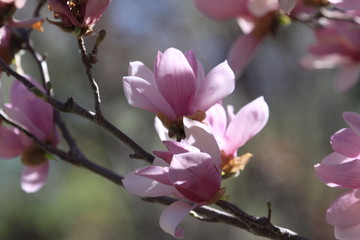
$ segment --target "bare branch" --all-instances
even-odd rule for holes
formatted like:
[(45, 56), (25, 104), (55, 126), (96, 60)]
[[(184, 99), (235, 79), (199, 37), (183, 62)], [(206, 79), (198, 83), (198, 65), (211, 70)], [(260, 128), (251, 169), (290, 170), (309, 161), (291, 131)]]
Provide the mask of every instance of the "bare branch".
[[(68, 98), (68, 100), (64, 103), (51, 96), (44, 94), (41, 98), (52, 106), (59, 111), (69, 113), (75, 114), (87, 119), (97, 124), (105, 129), (133, 150), (135, 154), (131, 154), (130, 157), (144, 160), (150, 163), (152, 163), (154, 159), (154, 156), (147, 152), (140, 146), (124, 133), (103, 117), (96, 117), (95, 113), (87, 110), (76, 103), (72, 98)], [(37, 94), (41, 93), (41, 90), (34, 85), (23, 76), (19, 74), (11, 68), (0, 58), (0, 67), (7, 73), (15, 78), (21, 82), (26, 86), (28, 90)]]

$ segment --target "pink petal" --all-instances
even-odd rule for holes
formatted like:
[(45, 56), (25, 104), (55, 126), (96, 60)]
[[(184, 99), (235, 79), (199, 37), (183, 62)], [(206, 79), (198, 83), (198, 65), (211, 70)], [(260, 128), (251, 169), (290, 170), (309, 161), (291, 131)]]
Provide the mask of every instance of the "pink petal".
[(334, 151), (342, 155), (353, 158), (356, 158), (360, 156), (360, 136), (355, 133), (352, 129), (348, 128), (344, 128), (335, 133), (330, 139), (331, 145)]
[(321, 56), (313, 55), (309, 55), (301, 58), (299, 64), (300, 62), (301, 67), (305, 68), (306, 69), (328, 69), (348, 64), (352, 61), (349, 57), (337, 54), (328, 54), (330, 55)]
[(182, 239), (184, 236), (183, 230), (179, 227), (178, 226), (182, 219), (192, 210), (197, 206), (195, 205), (191, 205), (183, 201), (177, 201), (168, 206), (163, 212), (160, 218), (160, 219), (159, 223), (161, 228), (166, 232), (179, 239)]
[(16, 123), (20, 125), (39, 138), (39, 139), (44, 140), (46, 139), (46, 136), (44, 132), (40, 130), (26, 114), (26, 112), (24, 112), (16, 108), (9, 104), (5, 104), (4, 109), (4, 111), (8, 117), (14, 121)]
[(278, 0), (278, 2), (280, 6), (280, 7), (285, 13), (289, 15), (292, 9), (295, 7), (297, 0)]
[(156, 86), (152, 85), (150, 81), (134, 76), (128, 76), (123, 78), (123, 86), (126, 97), (130, 105), (147, 110), (156, 114), (161, 113), (168, 117), (170, 120), (174, 120), (177, 118), (172, 108), (160, 93)]
[(151, 85), (157, 86), (156, 85), (155, 76), (151, 70), (141, 62), (139, 61), (129, 62), (129, 67), (128, 72), (129, 76), (135, 76), (146, 80)]
[(55, 12), (65, 16), (70, 20), (73, 25), (76, 26), (80, 27), (81, 25), (81, 23), (76, 19), (71, 11), (64, 1), (60, 0), (49, 0), (47, 1), (52, 10)]
[(156, 181), (163, 184), (168, 185), (172, 185), (172, 184), (169, 180), (168, 175), (169, 169), (168, 167), (154, 166), (150, 166), (138, 170), (136, 171), (135, 172), (136, 175), (148, 178)]
[(165, 196), (173, 194), (173, 193), (178, 191), (172, 186), (165, 185), (158, 182), (145, 177), (139, 176), (134, 173), (135, 172), (130, 172), (124, 176), (124, 178), (122, 181), (124, 187), (131, 193), (135, 195), (137, 195), (141, 197), (152, 197)]
[(263, 97), (259, 97), (246, 105), (238, 112), (234, 118), (230, 123), (227, 129), (225, 136), (225, 144), (222, 149), (228, 154), (232, 154), (236, 153), (237, 149), (244, 145), (245, 143), (259, 132), (260, 132), (267, 122), (269, 117), (269, 110), (268, 106)]
[[(10, 95), (11, 103), (17, 112), (12, 116), (14, 119), (16, 121), (27, 128), (31, 132), (41, 139), (52, 143), (57, 144), (59, 140), (54, 126), (53, 107), (52, 109), (51, 105), (36, 97), (33, 93), (29, 92), (23, 84), (19, 81), (14, 81), (12, 86)], [(43, 91), (43, 89), (38, 82), (33, 79), (29, 76), (25, 77), (38, 88)]]
[(360, 160), (358, 159), (353, 160), (340, 155), (336, 153), (333, 153), (324, 158), (324, 160), (319, 164), (315, 165), (316, 173), (320, 180), (326, 184), (331, 187), (356, 188), (360, 188)]
[(172, 161), (170, 165), (169, 176), (168, 174), (170, 180), (179, 192), (188, 199), (194, 202), (198, 203), (205, 202), (209, 200), (219, 191), (220, 187), (221, 178), (221, 174), (215, 165), (209, 154), (203, 153), (184, 153), (182, 154), (175, 154)]
[(257, 17), (261, 17), (270, 12), (278, 9), (279, 7), (277, 0), (249, 0), (248, 3), (248, 7), (250, 11), (253, 15)]
[(86, 10), (84, 20), (83, 19), (84, 22), (87, 26), (90, 25), (94, 24), (98, 20), (109, 5), (111, 1), (112, 0), (87, 0), (86, 5)]
[(247, 1), (231, 0), (221, 0), (223, 1), (215, 0), (194, 0), (194, 3), (197, 9), (206, 16), (210, 18), (219, 19), (227, 19), (234, 18), (239, 15), (245, 12), (247, 12), (247, 7), (246, 5)]
[(337, 8), (344, 10), (355, 10), (360, 9), (360, 4), (358, 0), (329, 0), (329, 2), (334, 4)]
[(8, 128), (1, 126), (0, 127), (0, 158), (4, 159), (8, 159), (13, 158), (19, 156), (24, 149), (24, 145), (22, 144), (19, 131), (16, 130), (12, 128)]
[(27, 0), (1, 0), (0, 3), (11, 4), (13, 3), (16, 7), (17, 8), (21, 8), (25, 5), (26, 1)]
[(19, 8), (25, 7), (24, 6), (27, 0), (15, 0), (14, 3), (15, 1), (15, 5), (18, 9)]
[(172, 154), (176, 154), (190, 152), (200, 152), (196, 145), (191, 146), (193, 145), (188, 144), (188, 142), (183, 142), (169, 141), (165, 141), (163, 142), (166, 147)]
[(347, 123), (348, 123), (351, 128), (356, 134), (360, 136), (360, 114), (353, 112), (344, 112), (343, 115), (343, 117)]
[(255, 19), (252, 17), (240, 17), (242, 18), (237, 18), (236, 20), (239, 26), (243, 33), (243, 34), (247, 35), (251, 33), (255, 26)]
[(350, 228), (341, 228), (335, 227), (334, 230), (334, 234), (336, 238), (336, 239), (353, 240), (358, 240), (360, 235), (360, 224), (355, 226), (354, 226)]
[(230, 66), (233, 70), (236, 76), (240, 76), (247, 66), (252, 57), (253, 56), (258, 45), (262, 39), (261, 37), (256, 37), (255, 35), (251, 34), (246, 34), (239, 37), (238, 38), (232, 45), (228, 55), (228, 61)]
[(211, 131), (215, 138), (218, 144), (218, 146), (222, 146), (223, 141), (225, 134), (227, 126), (227, 119), (225, 110), (221, 103), (217, 103), (219, 104), (216, 104), (212, 107), (206, 112), (206, 119), (203, 121), (210, 125), (212, 131)]
[(192, 114), (189, 110), (191, 102), (195, 93), (196, 89), (196, 77), (191, 66), (186, 58), (183, 53), (178, 50), (173, 48), (168, 48), (162, 55), (159, 59), (157, 63), (157, 68), (155, 72), (155, 77), (157, 81), (157, 86), (160, 92), (171, 106), (174, 110), (177, 117)]
[(350, 228), (356, 226), (360, 224), (360, 190), (353, 190), (348, 192), (341, 194), (331, 205), (326, 214), (326, 222), (336, 227), (341, 229)]
[(42, 164), (35, 167), (32, 167), (24, 166), (21, 179), (21, 187), (24, 191), (28, 193), (32, 193), (36, 192), (40, 189), (41, 189), (44, 184), (47, 181), (48, 177), (49, 167), (49, 162), (47, 161)]
[(360, 76), (360, 63), (355, 63), (357, 64), (351, 64), (345, 65), (342, 67), (340, 72), (335, 80), (335, 86), (338, 91), (343, 92), (347, 91), (348, 90), (354, 86), (359, 80)]
[(41, 17), (35, 17), (33, 18), (22, 20), (18, 20), (11, 18), (7, 20), (7, 22), (8, 26), (20, 28), (25, 28), (30, 27), (34, 24), (38, 22), (41, 22), (45, 20)]
[(173, 154), (169, 152), (163, 151), (153, 151), (154, 155), (157, 156), (157, 157), (162, 159), (169, 164), (170, 164), (171, 160), (172, 160)]
[(225, 61), (212, 69), (206, 76), (204, 80), (198, 88), (194, 99), (194, 103), (192, 107), (193, 112), (200, 110), (205, 111), (218, 102), (224, 98), (232, 93), (235, 87), (235, 76), (233, 72), (226, 61)]
[(168, 129), (166, 128), (158, 117), (155, 117), (154, 121), (154, 125), (156, 132), (157, 132), (159, 137), (161, 141), (171, 140), (168, 134)]
[(198, 70), (197, 69), (197, 65), (198, 61), (196, 57), (196, 55), (194, 51), (195, 50), (190, 50), (186, 52), (184, 53), (186, 54), (184, 54), (194, 73), (197, 75)]
[[(188, 118), (183, 119), (184, 124), (184, 128), (186, 136), (187, 136), (186, 143), (198, 149), (202, 152), (209, 154), (213, 160), (214, 163), (220, 172), (220, 164), (221, 160), (220, 155), (220, 150), (218, 144), (209, 127), (202, 123)], [(195, 152), (194, 150), (190, 152)]]

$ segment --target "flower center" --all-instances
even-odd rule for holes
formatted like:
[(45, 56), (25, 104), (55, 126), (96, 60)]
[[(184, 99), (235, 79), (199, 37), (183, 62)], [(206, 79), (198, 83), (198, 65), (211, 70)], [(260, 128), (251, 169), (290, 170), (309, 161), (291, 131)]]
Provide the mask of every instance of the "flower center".
[[(180, 143), (181, 139), (185, 139), (186, 137), (184, 129), (183, 120), (184, 116), (183, 116), (179, 117), (174, 121), (172, 121), (163, 114), (158, 112), (157, 116), (161, 121), (165, 127), (169, 130), (168, 135), (171, 138), (175, 138)], [(186, 117), (190, 119), (195, 120), (201, 122), (205, 119), (206, 115), (205, 112), (199, 110), (194, 113), (195, 114), (185, 116)]]
[(227, 178), (226, 177), (235, 173), (237, 173), (245, 168), (245, 166), (253, 155), (251, 153), (247, 153), (243, 155), (235, 157), (232, 155), (226, 155), (226, 154), (222, 149), (221, 151), (221, 166), (223, 173), (223, 177)]
[(22, 163), (27, 166), (34, 167), (39, 165), (47, 161), (46, 154), (46, 152), (36, 144), (34, 143), (27, 147), (26, 147), (22, 154), (21, 159)]

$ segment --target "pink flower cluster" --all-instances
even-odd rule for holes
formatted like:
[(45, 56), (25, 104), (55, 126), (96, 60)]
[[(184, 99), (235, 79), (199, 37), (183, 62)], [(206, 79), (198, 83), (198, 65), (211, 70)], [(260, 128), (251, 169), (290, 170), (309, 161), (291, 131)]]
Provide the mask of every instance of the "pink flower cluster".
[(360, 191), (359, 193), (360, 185), (360, 114), (352, 112), (345, 112), (343, 116), (346, 122), (349, 124), (350, 128), (344, 128), (335, 133), (331, 138), (331, 145), (334, 152), (325, 157), (320, 164), (315, 165), (316, 172), (321, 181), (331, 187), (338, 187), (352, 190), (343, 194), (336, 199), (327, 211), (326, 216), (327, 222), (335, 227), (335, 236), (337, 239), (346, 240), (358, 239), (360, 234)]
[(126, 175), (123, 181), (124, 187), (132, 193), (144, 197), (154, 197), (172, 195), (179, 199), (165, 209), (160, 218), (160, 225), (163, 230), (178, 238), (183, 238), (183, 231), (178, 226), (181, 220), (194, 208), (213, 203), (221, 199), (225, 193), (225, 188), (220, 187), (222, 176), (232, 175), (243, 169), (251, 154), (247, 154), (237, 158), (237, 150), (262, 129), (268, 120), (269, 109), (262, 96), (242, 108), (236, 115), (229, 105), (228, 120), (224, 109), (220, 101), (234, 90), (234, 74), (226, 61), (218, 65), (205, 75), (203, 68), (193, 51), (189, 51), (184, 54), (172, 47), (163, 53), (159, 53), (155, 61), (153, 72), (140, 62), (131, 62), (129, 69), (129, 76), (123, 77), (123, 85), (126, 98), (131, 105), (147, 110), (156, 114), (155, 126), (168, 151), (153, 151), (156, 156), (153, 166), (141, 168)]
[(208, 17), (220, 20), (231, 19), (236, 19), (241, 29), (244, 33), (244, 35), (240, 36), (233, 44), (229, 52), (228, 57), (229, 64), (237, 76), (240, 75), (253, 55), (257, 46), (260, 42), (272, 29), (273, 22), (277, 14), (279, 7), (277, 0), (225, 0), (221, 1), (215, 0), (193, 0), (195, 5), (199, 11)]
[(355, 23), (348, 21), (332, 20), (330, 21), (324, 20), (324, 26), (314, 31), (317, 41), (314, 45), (310, 46), (309, 50), (311, 54), (301, 59), (301, 65), (306, 68), (311, 69), (321, 69), (338, 67), (340, 68), (340, 72), (337, 77), (335, 83), (336, 89), (342, 92), (348, 90), (355, 85), (355, 83), (359, 80), (360, 74), (360, 30)]
[[(10, 101), (2, 106), (3, 111), (10, 119), (18, 124), (34, 135), (42, 141), (55, 146), (57, 145), (59, 141), (54, 122), (53, 109), (49, 104), (38, 98), (33, 94), (29, 92), (23, 84), (16, 80), (13, 82), (10, 94)], [(46, 152), (23, 133), (16, 128), (0, 125), (0, 158), (5, 159), (11, 159), (21, 155), (21, 160), (24, 166), (21, 181), (21, 186), (23, 190), (30, 193), (38, 191), (43, 185), (47, 179), (49, 168), (49, 162), (46, 155)], [(36, 81), (29, 77), (27, 79), (40, 89), (43, 89)]]

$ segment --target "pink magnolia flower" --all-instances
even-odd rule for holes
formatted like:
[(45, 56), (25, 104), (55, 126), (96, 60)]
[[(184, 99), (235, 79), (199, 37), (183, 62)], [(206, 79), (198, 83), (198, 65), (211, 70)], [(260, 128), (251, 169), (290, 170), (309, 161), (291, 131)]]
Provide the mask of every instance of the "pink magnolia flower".
[(232, 105), (228, 106), (228, 115), (229, 119), (228, 121), (224, 107), (219, 103), (215, 105), (206, 112), (206, 118), (204, 122), (209, 124), (215, 138), (221, 151), (222, 163), (221, 162), (222, 170), (226, 175), (229, 174), (237, 173), (245, 167), (245, 165), (252, 155), (249, 153), (241, 156), (237, 156), (238, 149), (259, 132), (263, 129), (268, 120), (269, 114), (269, 109), (263, 97), (259, 97), (241, 108), (238, 113), (234, 114)]
[(141, 62), (131, 62), (129, 68), (129, 76), (123, 77), (123, 86), (125, 94), (129, 104), (152, 112), (156, 114), (173, 135), (178, 135), (182, 128), (182, 117), (187, 116), (196, 120), (202, 121), (204, 118), (204, 112), (223, 98), (229, 95), (234, 90), (235, 84), (235, 76), (226, 61), (213, 68), (205, 77), (203, 66), (196, 58), (195, 53), (191, 50), (184, 54), (178, 50), (173, 48), (169, 48), (163, 53), (159, 52), (154, 65), (154, 73)]
[(317, 39), (317, 42), (309, 48), (310, 54), (299, 61), (303, 67), (310, 69), (320, 69), (340, 67), (340, 72), (335, 81), (336, 89), (342, 92), (347, 90), (354, 86), (358, 80), (360, 75), (360, 30), (357, 25), (348, 21), (337, 21), (328, 21), (325, 26), (316, 30), (315, 35)]
[(360, 114), (352, 112), (345, 112), (343, 116), (346, 122), (349, 124), (350, 128), (344, 128), (335, 133), (331, 138), (331, 145), (334, 151), (322, 160), (321, 164), (315, 165), (316, 173), (323, 182), (332, 187), (338, 187), (354, 189), (360, 188)]
[(172, 195), (181, 199), (170, 205), (164, 210), (160, 218), (160, 225), (163, 230), (177, 238), (183, 238), (183, 230), (177, 226), (183, 218), (193, 209), (200, 206), (210, 204), (219, 200), (225, 192), (225, 189), (221, 187), (220, 153), (216, 141), (210, 131), (205, 125), (197, 121), (186, 118), (184, 118), (184, 127), (190, 145), (181, 142), (169, 141), (164, 142), (169, 152), (155, 151), (154, 153), (159, 157), (154, 160), (154, 166), (146, 167), (137, 170), (126, 175), (123, 181), (124, 187), (133, 194), (145, 197), (152, 197)]
[(69, 31), (74, 31), (76, 27), (81, 29), (81, 34), (87, 34), (92, 32), (92, 28), (98, 20), (99, 20), (103, 13), (110, 4), (111, 0), (92, 0), (78, 1), (70, 0), (72, 1), (62, 0), (48, 0), (49, 7), (54, 13), (54, 17), (61, 20), (61, 22), (51, 22), (59, 26), (63, 29)]
[[(53, 110), (51, 106), (38, 98), (28, 91), (23, 84), (18, 81), (14, 81), (10, 94), (10, 102), (3, 105), (3, 112), (11, 119), (23, 127), (43, 141), (54, 146), (58, 144), (59, 140), (56, 131), (53, 116)], [(11, 159), (21, 155), (21, 159), (24, 166), (21, 179), (21, 186), (23, 190), (30, 193), (38, 191), (43, 185), (47, 179), (49, 168), (49, 163), (45, 155), (47, 153), (24, 134), (15, 128), (2, 125), (0, 128), (0, 158), (5, 159)], [(40, 85), (34, 80), (28, 77), (29, 80), (39, 88), (42, 89)]]
[(359, 210), (360, 204), (359, 200), (360, 178), (360, 114), (352, 112), (345, 112), (343, 116), (350, 127), (342, 129), (335, 133), (331, 138), (331, 144), (334, 152), (325, 157), (320, 164), (315, 165), (316, 172), (321, 181), (322, 181), (331, 187), (337, 187), (351, 189), (353, 190), (340, 195), (332, 204), (328, 210), (326, 216), (327, 222), (335, 227), (335, 235), (337, 239), (346, 240), (360, 239), (360, 214)]
[[(239, 170), (243, 170), (246, 164), (251, 158), (252, 154), (248, 153), (241, 156), (237, 156), (237, 150), (245, 144), (249, 140), (259, 132), (260, 132), (267, 122), (269, 115), (269, 109), (263, 97), (259, 97), (241, 108), (238, 113), (234, 114), (232, 105), (228, 105), (228, 113), (226, 114), (225, 110), (221, 103), (218, 103), (213, 106), (206, 112), (206, 116), (203, 122), (207, 124), (215, 138), (221, 153), (221, 167), (225, 178), (234, 174), (238, 174)], [(170, 140), (168, 130), (157, 117), (155, 120), (155, 128), (161, 140)]]
[(194, 0), (194, 3), (198, 10), (206, 16), (212, 18), (220, 20), (231, 19), (236, 19), (240, 27), (245, 35), (240, 36), (233, 44), (229, 52), (228, 58), (229, 64), (236, 74), (236, 75), (240, 75), (245, 68), (254, 53), (256, 48), (262, 39), (272, 30), (273, 22), (278, 12), (279, 6), (277, 0), (225, 0), (221, 1), (215, 0)]

